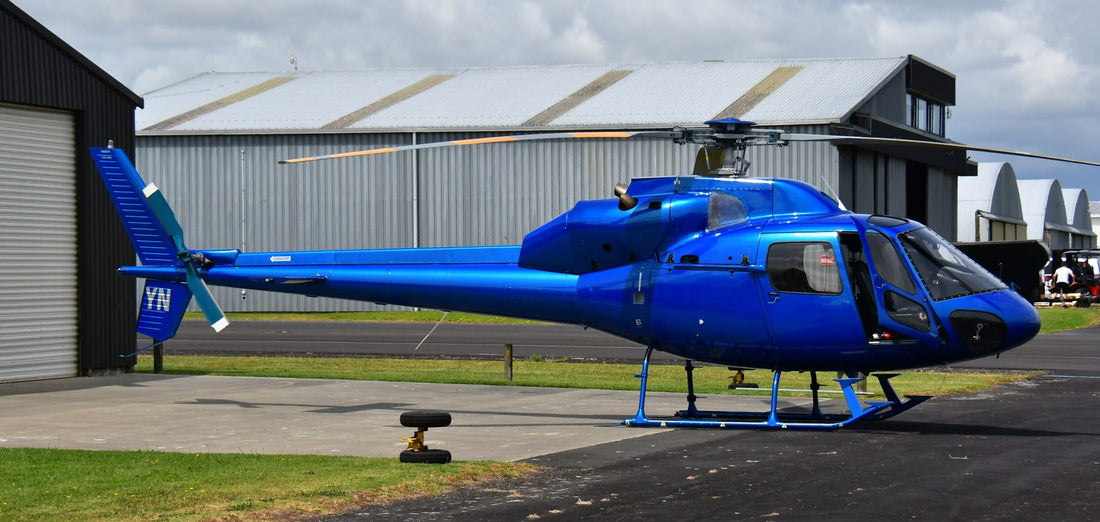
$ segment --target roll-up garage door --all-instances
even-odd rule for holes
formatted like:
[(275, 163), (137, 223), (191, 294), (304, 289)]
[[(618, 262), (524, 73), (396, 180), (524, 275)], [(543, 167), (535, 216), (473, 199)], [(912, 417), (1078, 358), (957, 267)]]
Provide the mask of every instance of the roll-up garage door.
[(78, 373), (77, 330), (76, 191), (74, 129), (73, 116), (69, 113), (0, 105), (0, 382), (73, 376)]

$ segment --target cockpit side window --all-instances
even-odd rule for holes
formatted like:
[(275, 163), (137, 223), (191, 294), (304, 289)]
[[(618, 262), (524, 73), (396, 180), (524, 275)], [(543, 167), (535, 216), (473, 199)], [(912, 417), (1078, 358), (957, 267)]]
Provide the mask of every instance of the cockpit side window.
[(907, 269), (903, 260), (892, 242), (882, 234), (876, 231), (870, 230), (866, 232), (866, 238), (871, 255), (871, 259), (878, 274), (888, 284), (912, 294), (916, 293), (916, 285)]
[(707, 229), (711, 230), (748, 221), (747, 212), (743, 203), (740, 199), (730, 194), (721, 191), (710, 194), (708, 201), (708, 220)]
[(841, 280), (834, 251), (832, 245), (826, 242), (791, 242), (773, 244), (768, 251), (767, 266), (768, 276), (774, 289), (780, 292), (836, 295), (841, 292)]

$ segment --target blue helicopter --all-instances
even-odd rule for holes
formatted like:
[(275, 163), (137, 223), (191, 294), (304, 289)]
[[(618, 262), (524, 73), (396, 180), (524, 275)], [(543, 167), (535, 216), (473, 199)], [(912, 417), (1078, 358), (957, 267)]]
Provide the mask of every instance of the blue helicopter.
[[(854, 214), (809, 184), (787, 179), (744, 178), (744, 148), (800, 140), (862, 141), (981, 150), (1093, 164), (1020, 152), (909, 140), (788, 134), (734, 119), (708, 122), (707, 128), (654, 131), (559, 133), (484, 138), (380, 149), (284, 161), (290, 163), (436, 147), (542, 139), (611, 139), (658, 135), (701, 146), (694, 176), (637, 179), (614, 188), (615, 199), (580, 201), (572, 209), (528, 234), (519, 246), (243, 253), (239, 250), (190, 250), (181, 228), (160, 190), (144, 182), (122, 150), (96, 147), (90, 150), (142, 263), (120, 268), (122, 275), (145, 278), (137, 329), (158, 344), (174, 336), (192, 295), (215, 331), (229, 324), (206, 284), (579, 324), (648, 346), (642, 365), (638, 412), (625, 425), (738, 428), (834, 429), (859, 421), (889, 418), (929, 398), (924, 396), (899, 397), (890, 382), (892, 371), (946, 364), (999, 353), (1027, 342), (1039, 332), (1040, 317), (1027, 301), (927, 227), (906, 218)], [(702, 411), (695, 406), (691, 361), (774, 371), (768, 412)], [(673, 417), (651, 417), (644, 411), (649, 360), (655, 349), (685, 358), (688, 406)], [(812, 407), (807, 413), (779, 411), (778, 391), (782, 372), (811, 372)], [(817, 372), (838, 372), (848, 414), (823, 413), (819, 404)], [(861, 375), (878, 377), (887, 400), (864, 404), (853, 390)]]

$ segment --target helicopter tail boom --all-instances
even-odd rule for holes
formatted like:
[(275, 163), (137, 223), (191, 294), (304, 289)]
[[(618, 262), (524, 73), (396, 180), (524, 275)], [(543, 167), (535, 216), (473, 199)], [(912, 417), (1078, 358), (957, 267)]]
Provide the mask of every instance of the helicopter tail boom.
[[(388, 304), (566, 322), (579, 322), (583, 317), (577, 300), (579, 276), (575, 275), (522, 268), (517, 263), (519, 247), (466, 247), (458, 248), (351, 250), (242, 253), (238, 251), (197, 251), (193, 254), (205, 260), (201, 273), (204, 280), (211, 285), (321, 297), (340, 298)], [(161, 266), (155, 267), (133, 266), (120, 269), (123, 275), (176, 283), (185, 282), (186, 272), (178, 267)]]

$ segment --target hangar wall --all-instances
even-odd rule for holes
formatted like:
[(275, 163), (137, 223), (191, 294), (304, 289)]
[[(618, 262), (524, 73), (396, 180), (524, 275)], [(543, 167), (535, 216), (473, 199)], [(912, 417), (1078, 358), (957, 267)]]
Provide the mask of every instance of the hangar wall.
[[(192, 248), (240, 248), (247, 251), (519, 244), (526, 233), (572, 207), (577, 200), (610, 198), (613, 185), (631, 178), (688, 174), (698, 147), (679, 145), (663, 139), (531, 141), (423, 150), (413, 153), (278, 167), (275, 160), (371, 148), (531, 132), (664, 129), (734, 116), (797, 133), (942, 139), (943, 126), (913, 125), (916, 94), (940, 104), (953, 103), (954, 77), (911, 56), (880, 59), (795, 60), (407, 70), (321, 71), (306, 73), (206, 73), (148, 94), (151, 107), (139, 114), (138, 166), (175, 203)], [(753, 164), (749, 175), (795, 179), (814, 184), (856, 212), (918, 217), (954, 239), (953, 199), (946, 216), (927, 208), (955, 194), (954, 177), (974, 170), (961, 156), (898, 147), (792, 142), (784, 147), (751, 147), (744, 156)], [(373, 310), (376, 305), (257, 293), (242, 302), (237, 291), (217, 288), (214, 292), (227, 310)]]
[[(690, 174), (698, 148), (655, 139), (523, 142), (449, 148), (294, 165), (277, 165), (277, 160), (374, 148), (482, 137), (501, 133), (473, 132), (389, 133), (273, 134), (144, 134), (137, 137), (137, 164), (144, 177), (161, 187), (185, 229), (189, 247), (208, 249), (231, 248), (252, 251), (457, 246), (519, 244), (527, 233), (572, 207), (577, 200), (610, 198), (614, 184), (633, 178)], [(905, 215), (905, 161), (887, 154), (817, 142), (803, 142), (781, 147), (751, 147), (746, 154), (752, 175), (798, 179), (839, 197), (854, 212)], [(385, 305), (254, 291), (242, 295), (241, 290), (213, 287), (212, 293), (226, 311), (348, 311), (393, 309)], [(951, 178), (940, 173), (941, 183), (931, 183), (922, 200), (952, 193)], [(828, 133), (828, 124), (788, 127), (799, 133)], [(859, 162), (841, 175), (844, 155), (856, 154)], [(953, 228), (939, 231), (950, 239)], [(941, 216), (939, 221), (952, 222), (952, 216)]]
[[(62, 133), (71, 145), (66, 146), (67, 162), (72, 163), (76, 230), (68, 247), (75, 259), (76, 292), (69, 300), (75, 299), (69, 319), (76, 325), (76, 337), (69, 348), (76, 357), (70, 371), (50, 372), (50, 376), (85, 375), (129, 370), (135, 359), (118, 356), (133, 351), (136, 297), (135, 282), (118, 276), (114, 269), (130, 262), (135, 258), (124, 229), (96, 172), (86, 147), (105, 145), (110, 139), (117, 146), (132, 153), (134, 146), (134, 108), (142, 105), (142, 100), (9, 1), (0, 0), (0, 103), (33, 111), (70, 114), (72, 121), (71, 130)], [(0, 377), (0, 381), (46, 377), (30, 367)], [(5, 239), (5, 248), (30, 252), (37, 246), (32, 241)], [(0, 312), (0, 327), (17, 325), (26, 318)], [(15, 168), (39, 180), (33, 172), (36, 164)], [(50, 277), (44, 270), (34, 277)], [(0, 360), (0, 367), (11, 367)]]
[[(486, 133), (394, 133), (386, 134), (139, 136), (136, 162), (144, 178), (158, 185), (174, 208), (192, 248), (239, 248), (247, 251), (421, 247), (519, 244), (527, 233), (572, 207), (578, 199), (610, 198), (616, 182), (628, 182), (630, 178), (688, 174), (695, 160), (695, 149), (660, 140), (537, 142), (426, 150), (368, 158), (354, 158), (322, 164), (277, 165), (279, 159), (370, 148), (478, 137)], [(377, 304), (250, 291), (243, 300), (238, 289), (210, 288), (225, 311), (293, 310), (308, 311), (377, 310)]]

